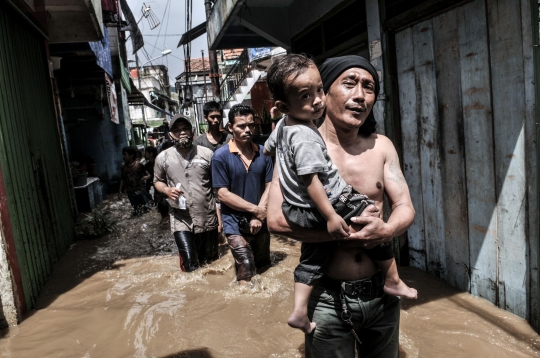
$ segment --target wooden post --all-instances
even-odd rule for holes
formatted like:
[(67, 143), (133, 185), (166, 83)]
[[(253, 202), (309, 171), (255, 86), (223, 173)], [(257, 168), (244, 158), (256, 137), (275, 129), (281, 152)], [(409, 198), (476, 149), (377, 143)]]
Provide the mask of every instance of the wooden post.
[(375, 68), (379, 77), (380, 83), (380, 91), (376, 102), (373, 108), (373, 113), (377, 123), (377, 133), (386, 134), (385, 125), (385, 92), (383, 72), (383, 48), (381, 38), (381, 29), (380, 22), (379, 5), (377, 0), (365, 0), (366, 10), (367, 30), (369, 49), (371, 63)]
[(536, 85), (540, 82), (539, 30), (538, 25), (539, 21), (538, 0), (522, 0), (521, 12), (523, 20), (522, 27), (524, 42), (533, 46), (524, 46), (524, 58), (532, 57), (526, 64), (525, 87), (526, 99), (526, 150), (529, 155), (527, 160), (528, 219), (529, 263), (528, 273), (530, 277), (529, 286), (529, 321), (536, 331), (540, 332), (540, 311), (539, 266), (540, 252), (539, 254), (540, 226), (538, 214), (540, 198), (540, 192), (538, 170), (538, 163), (540, 163), (540, 153), (538, 144), (540, 139), (540, 111), (536, 109), (540, 100), (540, 86)]

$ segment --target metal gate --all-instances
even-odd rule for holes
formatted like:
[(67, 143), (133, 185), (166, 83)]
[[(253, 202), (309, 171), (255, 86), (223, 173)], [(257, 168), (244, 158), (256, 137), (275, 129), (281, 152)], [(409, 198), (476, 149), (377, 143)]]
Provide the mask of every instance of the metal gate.
[(4, 181), (8, 207), (17, 259), (19, 265), (26, 306), (29, 310), (51, 272), (52, 266), (67, 249), (74, 235), (74, 227), (67, 181), (49, 76), (45, 41), (21, 18), (6, 5), (0, 1), (0, 166)]

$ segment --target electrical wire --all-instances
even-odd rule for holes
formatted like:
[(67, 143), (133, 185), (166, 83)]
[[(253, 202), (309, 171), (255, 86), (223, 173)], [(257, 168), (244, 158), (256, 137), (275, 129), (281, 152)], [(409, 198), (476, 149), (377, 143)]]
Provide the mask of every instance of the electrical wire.
[[(185, 63), (184, 64), (184, 68), (186, 87), (186, 91), (190, 90), (189, 89), (191, 76), (191, 40), (183, 46)], [(185, 33), (187, 33), (191, 30), (192, 26), (192, 0), (185, 0), (185, 10), (186, 18), (185, 29)]]
[[(174, 57), (180, 60), (184, 60), (176, 56), (171, 53), (172, 54), (167, 55), (167, 57), (170, 56)], [(152, 45), (148, 43), (147, 43), (144, 45), (148, 45), (158, 50), (159, 50), (159, 48), (155, 47)]]
[[(170, 0), (167, 0), (167, 2), (163, 15), (161, 22), (162, 24), (167, 13), (168, 9), (170, 6)], [(154, 44), (155, 47), (157, 47), (157, 43), (158, 43), (163, 26), (162, 25), (159, 29), (158, 35)], [(153, 50), (152, 53), (153, 55)]]
[(169, 4), (169, 9), (167, 17), (167, 23), (165, 27), (165, 32), (163, 44), (163, 48), (165, 49), (165, 43), (167, 35), (169, 22), (170, 22), (169, 19), (170, 21), (170, 17), (171, 9)]

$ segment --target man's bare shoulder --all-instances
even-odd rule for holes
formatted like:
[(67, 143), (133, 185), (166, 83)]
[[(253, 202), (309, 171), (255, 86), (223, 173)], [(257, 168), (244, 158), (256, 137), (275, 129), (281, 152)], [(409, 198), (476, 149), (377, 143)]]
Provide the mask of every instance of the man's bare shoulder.
[(382, 154), (384, 154), (386, 158), (392, 157), (396, 154), (396, 150), (394, 145), (392, 141), (386, 136), (381, 134), (375, 133), (369, 137), (369, 138), (374, 141), (375, 145), (374, 144), (374, 149)]

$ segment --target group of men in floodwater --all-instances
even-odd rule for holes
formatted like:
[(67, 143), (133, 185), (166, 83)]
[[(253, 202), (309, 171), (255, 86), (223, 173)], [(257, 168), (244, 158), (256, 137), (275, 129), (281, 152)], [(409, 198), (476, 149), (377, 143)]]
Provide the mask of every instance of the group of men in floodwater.
[[(223, 234), (235, 260), (236, 278), (239, 284), (248, 285), (257, 272), (270, 265), (270, 232), (286, 236), (302, 242), (299, 266), (295, 270), (294, 307), (287, 324), (304, 332), (306, 357), (354, 357), (357, 351), (361, 357), (398, 357), (400, 297), (416, 298), (417, 292), (405, 284), (399, 277), (390, 242), (412, 224), (415, 214), (406, 181), (401, 171), (397, 153), (389, 138), (375, 133), (376, 123), (372, 110), (379, 92), (379, 79), (376, 71), (367, 59), (352, 55), (327, 59), (318, 69), (312, 60), (301, 55), (290, 54), (278, 58), (267, 72), (267, 82), (277, 109), (284, 115), (264, 145), (254, 144), (255, 121), (253, 108), (243, 105), (233, 105), (228, 114), (227, 133), (219, 130), (224, 112), (216, 101), (205, 104), (204, 115), (208, 123), (208, 132), (194, 140), (192, 125), (184, 116), (176, 115), (169, 123), (169, 137), (174, 145), (163, 151), (155, 158), (153, 183), (156, 191), (167, 197), (170, 204), (170, 226), (179, 251), (181, 270), (189, 272), (217, 258), (219, 237)], [(385, 193), (392, 212), (385, 222), (382, 217)]]

